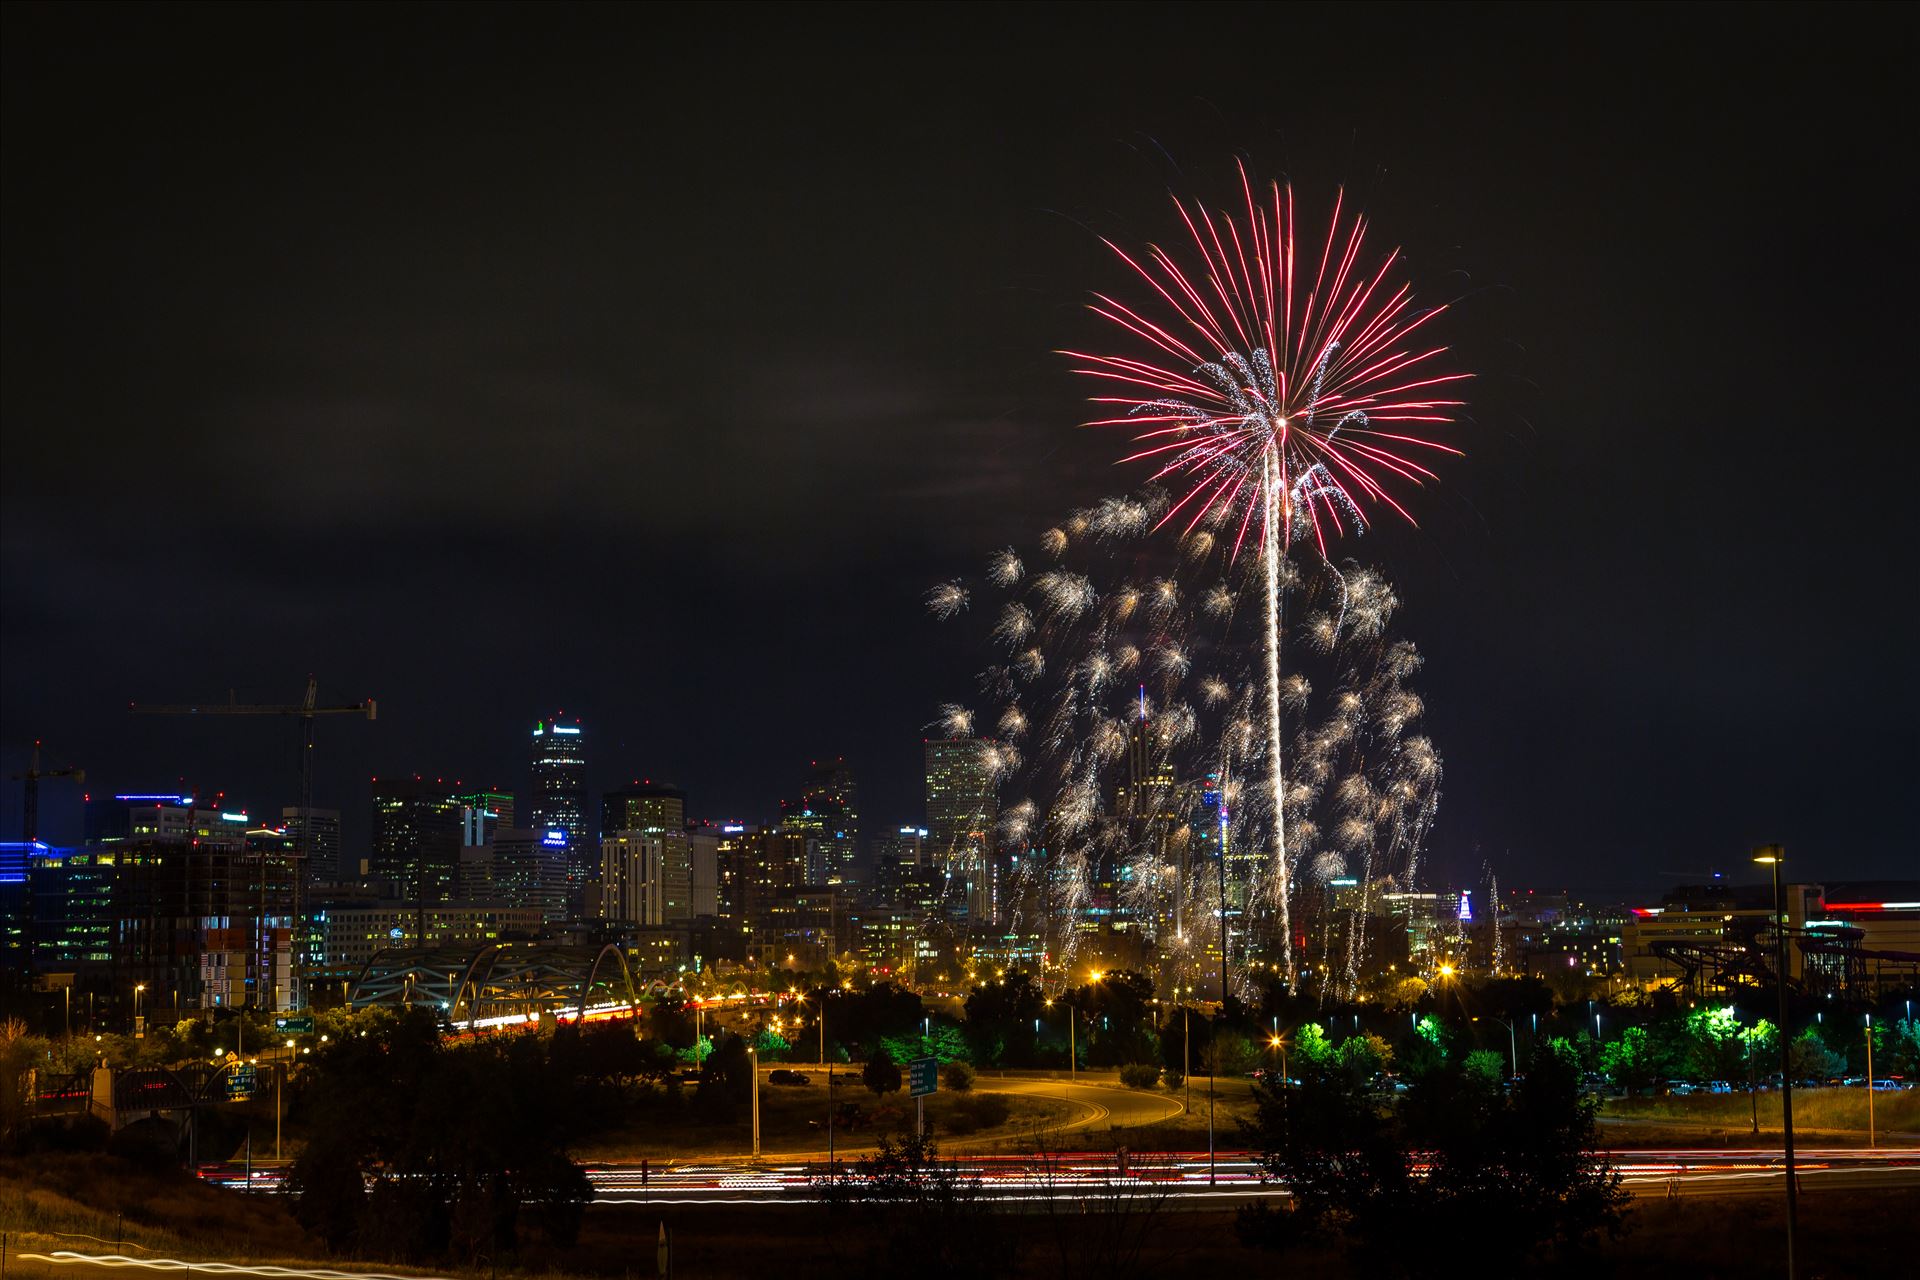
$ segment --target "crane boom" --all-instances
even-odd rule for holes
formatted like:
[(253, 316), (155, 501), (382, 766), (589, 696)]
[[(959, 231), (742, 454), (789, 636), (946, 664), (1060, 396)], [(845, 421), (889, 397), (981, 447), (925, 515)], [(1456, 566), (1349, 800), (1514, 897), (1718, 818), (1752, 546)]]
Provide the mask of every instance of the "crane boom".
[(236, 715), (306, 717), (328, 715), (350, 715), (363, 716), (369, 720), (377, 719), (377, 701), (370, 699), (362, 703), (324, 706), (311, 706), (296, 704), (242, 704), (230, 702), (226, 704), (130, 704), (132, 714), (164, 715)]

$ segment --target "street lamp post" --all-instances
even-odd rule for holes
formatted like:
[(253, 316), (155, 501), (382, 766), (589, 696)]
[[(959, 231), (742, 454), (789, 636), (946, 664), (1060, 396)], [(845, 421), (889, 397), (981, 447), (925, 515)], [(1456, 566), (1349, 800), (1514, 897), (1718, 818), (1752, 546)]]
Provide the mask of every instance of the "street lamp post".
[(1871, 1011), (1865, 1014), (1868, 1107), (1869, 1117), (1869, 1145), (1872, 1149), (1877, 1146), (1874, 1112), (1874, 1079)]
[(754, 1158), (758, 1158), (761, 1152), (759, 1093), (757, 1049), (748, 1048), (751, 1086), (751, 1109), (752, 1131), (751, 1153)]
[(1780, 874), (1785, 852), (1781, 846), (1771, 845), (1755, 849), (1754, 862), (1770, 866), (1774, 904), (1780, 1027), (1779, 1033), (1782, 1073), (1783, 1154), (1785, 1167), (1787, 1212), (1786, 1235), (1788, 1280), (1793, 1280), (1796, 1273), (1797, 1190), (1795, 1173), (1792, 1118), (1792, 1081), (1789, 1028), (1790, 1005), (1788, 988), (1789, 966), (1786, 911)]
[(140, 1012), (140, 1001), (146, 987), (146, 983), (137, 983), (134, 987), (134, 1034), (136, 1038), (141, 1038), (144, 1032)]

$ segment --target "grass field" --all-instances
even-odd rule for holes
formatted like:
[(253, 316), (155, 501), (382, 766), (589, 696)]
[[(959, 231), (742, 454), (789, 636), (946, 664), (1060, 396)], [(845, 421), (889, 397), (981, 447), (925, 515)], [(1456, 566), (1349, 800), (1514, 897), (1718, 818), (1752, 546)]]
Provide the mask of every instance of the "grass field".
[[(1611, 1099), (1602, 1106), (1602, 1117), (1619, 1123), (1606, 1125), (1602, 1137), (1611, 1144), (1614, 1133), (1631, 1130), (1643, 1145), (1666, 1145), (1699, 1140), (1702, 1135), (1723, 1137), (1733, 1145), (1752, 1140), (1753, 1115), (1756, 1101), (1761, 1137), (1777, 1140), (1781, 1130), (1782, 1102), (1778, 1092), (1762, 1092), (1752, 1101), (1745, 1093), (1642, 1099)], [(1866, 1141), (1868, 1130), (1868, 1093), (1863, 1088), (1796, 1090), (1793, 1096), (1795, 1133), (1832, 1135), (1843, 1144)], [(1920, 1145), (1920, 1089), (1873, 1094), (1874, 1121), (1878, 1139), (1888, 1145)]]
[(152, 1168), (127, 1160), (94, 1153), (51, 1152), (0, 1159), (0, 1229), (15, 1238), (12, 1249), (19, 1250), (22, 1236), (42, 1247), (178, 1257), (181, 1251), (213, 1257), (313, 1256), (319, 1250), (287, 1212), (287, 1201), (276, 1197), (249, 1197), (205, 1185), (176, 1168)]
[[(730, 1124), (703, 1123), (687, 1115), (666, 1115), (602, 1134), (575, 1146), (574, 1157), (586, 1162), (629, 1162), (642, 1159), (685, 1162), (708, 1156), (745, 1155), (751, 1151), (752, 1128), (749, 1109), (742, 1105)], [(800, 1086), (767, 1084), (763, 1078), (760, 1094), (762, 1152), (768, 1154), (820, 1152), (826, 1149), (827, 1086), (824, 1072), (802, 1067), (810, 1082)], [(929, 1127), (944, 1145), (962, 1149), (1003, 1143), (1065, 1120), (1074, 1110), (1065, 1102), (1010, 1096), (1010, 1113), (1005, 1124), (947, 1139), (949, 1117), (962, 1104), (956, 1094), (943, 1090), (927, 1100)], [(914, 1121), (914, 1104), (904, 1091), (879, 1098), (853, 1078), (837, 1075), (834, 1095), (842, 1104), (855, 1103), (865, 1114), (859, 1127), (835, 1126), (835, 1152), (853, 1155), (873, 1148), (880, 1133), (910, 1129)]]

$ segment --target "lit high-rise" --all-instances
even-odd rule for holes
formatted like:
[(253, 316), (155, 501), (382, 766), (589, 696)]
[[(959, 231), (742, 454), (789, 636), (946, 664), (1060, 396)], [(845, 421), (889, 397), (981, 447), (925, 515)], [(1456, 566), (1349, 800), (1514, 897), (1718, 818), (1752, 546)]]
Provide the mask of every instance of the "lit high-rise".
[(586, 915), (599, 873), (598, 832), (590, 821), (584, 734), (577, 720), (565, 724), (556, 719), (537, 722), (532, 731), (528, 827), (547, 838), (554, 832), (564, 832), (568, 852), (569, 908), (575, 915)]
[(996, 915), (994, 827), (998, 817), (997, 788), (987, 760), (988, 741), (974, 738), (931, 739), (925, 742), (925, 784), (928, 842), (933, 858), (943, 861), (953, 874), (966, 877), (969, 913), (977, 920), (990, 920)]

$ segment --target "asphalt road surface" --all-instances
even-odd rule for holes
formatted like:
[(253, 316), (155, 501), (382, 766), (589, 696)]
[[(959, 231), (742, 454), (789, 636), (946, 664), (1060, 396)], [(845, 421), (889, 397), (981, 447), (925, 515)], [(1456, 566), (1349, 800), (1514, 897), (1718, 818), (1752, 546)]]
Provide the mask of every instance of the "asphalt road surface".
[[(1285, 1188), (1264, 1180), (1247, 1152), (1222, 1152), (1210, 1161), (1205, 1153), (1141, 1154), (1123, 1158), (1107, 1153), (964, 1157), (952, 1163), (964, 1176), (979, 1178), (984, 1195), (1010, 1205), (1050, 1198), (1097, 1198), (1139, 1195), (1165, 1198), (1170, 1207), (1210, 1207), (1285, 1196)], [(607, 1165), (589, 1167), (599, 1204), (810, 1204), (819, 1202), (824, 1169), (818, 1164), (768, 1162), (757, 1165), (681, 1165), (657, 1169)], [(1729, 1150), (1717, 1148), (1619, 1152), (1611, 1156), (1632, 1195), (1654, 1198), (1780, 1192), (1785, 1171), (1777, 1149)], [(1920, 1149), (1874, 1150), (1835, 1148), (1797, 1152), (1798, 1176), (1803, 1187), (1920, 1187)]]

